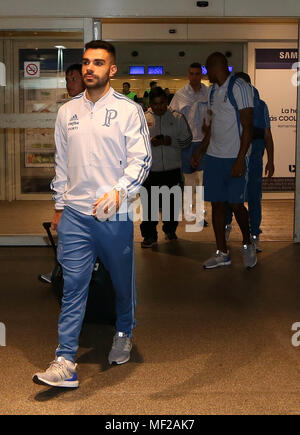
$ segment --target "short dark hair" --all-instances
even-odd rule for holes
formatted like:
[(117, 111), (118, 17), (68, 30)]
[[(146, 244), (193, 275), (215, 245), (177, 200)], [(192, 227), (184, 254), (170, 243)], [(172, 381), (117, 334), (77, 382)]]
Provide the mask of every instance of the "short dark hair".
[(125, 82), (124, 81), (123, 86), (126, 85), (130, 88), (131, 86), (129, 82)]
[(195, 62), (191, 64), (189, 68), (195, 68), (203, 70), (202, 69), (202, 65), (200, 63), (196, 62)]
[(157, 81), (151, 81), (150, 83), (150, 87), (151, 87), (157, 84)]
[(85, 50), (92, 49), (101, 49), (105, 50), (112, 55), (115, 60), (116, 54), (116, 50), (114, 46), (110, 43), (106, 41), (100, 40), (94, 40), (85, 44)]
[(208, 57), (206, 62), (206, 66), (211, 65), (216, 65), (220, 66), (221, 65), (224, 69), (228, 69), (228, 60), (226, 56), (223, 53), (219, 52), (214, 52)]
[(155, 98), (159, 97), (163, 97), (167, 99), (168, 98), (164, 90), (160, 87), (155, 87), (154, 89), (150, 91), (149, 96), (149, 100), (150, 102), (154, 100)]
[(79, 72), (82, 76), (82, 64), (76, 63), (71, 65), (66, 69), (65, 74), (66, 76), (69, 72), (74, 71), (79, 71)]
[(242, 79), (248, 83), (251, 84), (251, 80), (250, 76), (246, 73), (242, 72), (239, 72), (235, 74), (235, 76)]

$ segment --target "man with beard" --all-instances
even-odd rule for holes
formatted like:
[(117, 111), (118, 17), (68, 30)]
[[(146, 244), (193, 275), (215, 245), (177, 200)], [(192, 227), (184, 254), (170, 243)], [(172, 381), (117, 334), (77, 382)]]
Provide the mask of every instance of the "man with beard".
[(97, 256), (110, 273), (116, 294), (116, 332), (108, 359), (110, 364), (123, 364), (129, 360), (132, 346), (132, 331), (136, 321), (134, 317), (136, 298), (133, 239), (133, 221), (128, 217), (127, 200), (135, 197), (140, 187), (146, 178), (151, 166), (151, 150), (148, 129), (142, 108), (110, 87), (110, 80), (117, 72), (114, 46), (104, 41), (93, 41), (86, 44), (82, 62), (82, 70), (86, 91), (61, 107), (58, 113), (55, 130), (56, 150), (56, 175), (51, 185), (54, 191), (55, 209), (51, 228), (58, 231), (58, 260), (63, 268), (64, 286), (64, 293), (58, 327), (59, 343), (55, 359), (45, 373), (38, 373), (32, 378), (35, 383), (52, 386), (75, 388), (79, 386), (75, 363), (80, 332), (85, 312), (90, 280)]

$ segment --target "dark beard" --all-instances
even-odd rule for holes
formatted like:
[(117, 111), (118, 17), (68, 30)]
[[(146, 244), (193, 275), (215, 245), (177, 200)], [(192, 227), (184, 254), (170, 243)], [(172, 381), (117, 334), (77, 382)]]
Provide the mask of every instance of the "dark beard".
[(107, 73), (107, 75), (101, 79), (98, 78), (98, 79), (94, 84), (90, 84), (84, 80), (84, 82), (87, 88), (90, 89), (97, 89), (104, 88), (106, 86), (110, 79), (109, 73)]

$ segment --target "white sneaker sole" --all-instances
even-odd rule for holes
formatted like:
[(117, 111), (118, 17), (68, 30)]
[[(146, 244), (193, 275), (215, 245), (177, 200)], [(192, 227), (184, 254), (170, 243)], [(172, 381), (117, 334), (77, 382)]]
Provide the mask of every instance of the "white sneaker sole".
[(79, 381), (68, 381), (56, 382), (51, 382), (47, 380), (42, 379), (42, 378), (35, 375), (33, 378), (33, 382), (39, 385), (43, 385), (55, 387), (68, 388), (78, 388), (79, 386)]
[(109, 360), (109, 364), (111, 365), (115, 364), (120, 365), (127, 363), (130, 359), (130, 355), (127, 359), (120, 362), (116, 361), (112, 361), (110, 362)]
[(214, 269), (220, 267), (226, 266), (230, 266), (231, 265), (231, 261), (227, 261), (227, 262), (218, 263), (218, 264), (211, 266), (203, 265), (204, 269)]

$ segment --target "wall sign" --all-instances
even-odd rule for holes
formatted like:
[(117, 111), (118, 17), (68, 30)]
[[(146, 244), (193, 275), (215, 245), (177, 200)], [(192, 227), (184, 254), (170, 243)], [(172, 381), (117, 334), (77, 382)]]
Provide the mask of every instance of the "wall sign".
[(40, 77), (40, 62), (24, 62), (24, 77), (27, 78), (36, 78)]

